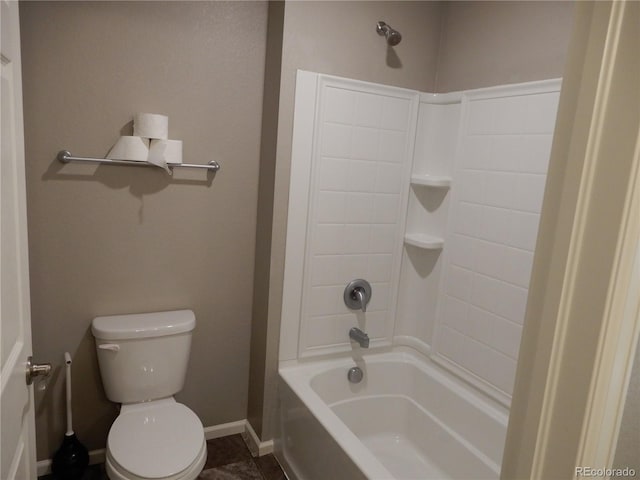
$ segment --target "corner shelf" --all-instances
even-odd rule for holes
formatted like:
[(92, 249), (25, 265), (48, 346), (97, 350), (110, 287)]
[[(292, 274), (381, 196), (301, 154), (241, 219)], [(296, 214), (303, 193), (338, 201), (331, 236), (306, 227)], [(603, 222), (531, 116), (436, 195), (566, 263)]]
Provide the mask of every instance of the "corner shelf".
[(438, 250), (442, 249), (445, 241), (441, 238), (431, 235), (419, 233), (409, 233), (404, 236), (404, 243), (420, 248), (428, 250)]
[(442, 176), (421, 174), (413, 174), (411, 177), (411, 184), (437, 188), (449, 188), (451, 184), (451, 177), (446, 176)]

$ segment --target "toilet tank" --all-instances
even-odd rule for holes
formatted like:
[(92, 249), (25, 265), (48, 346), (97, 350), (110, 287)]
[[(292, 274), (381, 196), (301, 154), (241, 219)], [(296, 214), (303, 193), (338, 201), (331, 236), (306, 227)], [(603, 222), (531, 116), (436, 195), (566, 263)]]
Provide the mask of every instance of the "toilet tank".
[(190, 310), (180, 310), (163, 312), (95, 317), (92, 323), (92, 332), (95, 338), (98, 360), (104, 389), (109, 400), (120, 403), (134, 403), (172, 396), (183, 388), (189, 357), (192, 333), (195, 326), (195, 314)]

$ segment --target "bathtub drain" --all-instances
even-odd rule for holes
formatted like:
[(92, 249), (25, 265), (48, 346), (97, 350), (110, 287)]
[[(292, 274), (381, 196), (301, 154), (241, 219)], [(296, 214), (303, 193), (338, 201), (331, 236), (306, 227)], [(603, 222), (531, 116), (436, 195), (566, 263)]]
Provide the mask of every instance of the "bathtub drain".
[(363, 378), (363, 372), (361, 368), (356, 366), (349, 369), (348, 374), (347, 376), (349, 381), (352, 383), (359, 383)]

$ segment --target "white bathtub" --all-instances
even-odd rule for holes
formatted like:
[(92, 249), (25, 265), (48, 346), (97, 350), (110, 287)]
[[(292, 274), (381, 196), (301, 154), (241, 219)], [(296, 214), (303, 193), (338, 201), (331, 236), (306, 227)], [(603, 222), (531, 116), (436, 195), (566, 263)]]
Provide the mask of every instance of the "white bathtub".
[(347, 370), (356, 364), (352, 358), (317, 361), (280, 368), (280, 423), (276, 452), (290, 479), (311, 480), (340, 479), (498, 479), (507, 426), (507, 411), (421, 356), (406, 351), (367, 355), (356, 363), (364, 370), (364, 379), (358, 385), (347, 381)]

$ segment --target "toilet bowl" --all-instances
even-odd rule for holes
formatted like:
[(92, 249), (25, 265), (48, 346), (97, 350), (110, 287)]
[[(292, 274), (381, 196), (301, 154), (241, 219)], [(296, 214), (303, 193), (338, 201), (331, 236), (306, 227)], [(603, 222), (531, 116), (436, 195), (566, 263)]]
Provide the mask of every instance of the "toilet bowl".
[(175, 480), (188, 480), (196, 478), (202, 469), (206, 460), (207, 452), (202, 425), (198, 417), (190, 409), (171, 398), (141, 404), (125, 405), (110, 429), (107, 443), (106, 462), (107, 474), (111, 480), (143, 480), (152, 479)]
[(107, 397), (112, 401), (121, 403), (120, 413), (111, 427), (107, 441), (105, 466), (109, 480), (195, 480), (206, 463), (207, 451), (203, 426), (197, 415), (186, 406), (176, 401), (172, 396), (183, 388), (190, 347), (191, 333), (195, 326), (195, 315), (189, 310), (180, 311), (101, 317), (94, 318), (91, 330), (95, 338), (101, 374)]

